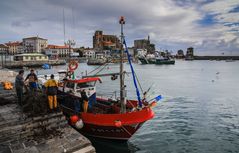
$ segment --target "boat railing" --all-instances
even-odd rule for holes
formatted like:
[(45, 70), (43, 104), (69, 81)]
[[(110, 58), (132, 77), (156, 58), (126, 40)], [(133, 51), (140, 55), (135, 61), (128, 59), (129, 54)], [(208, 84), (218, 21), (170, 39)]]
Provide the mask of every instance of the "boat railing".
[(120, 95), (119, 91), (112, 91), (114, 92), (101, 93), (97, 93), (97, 97), (104, 99), (114, 99), (116, 100), (120, 97), (119, 93)]

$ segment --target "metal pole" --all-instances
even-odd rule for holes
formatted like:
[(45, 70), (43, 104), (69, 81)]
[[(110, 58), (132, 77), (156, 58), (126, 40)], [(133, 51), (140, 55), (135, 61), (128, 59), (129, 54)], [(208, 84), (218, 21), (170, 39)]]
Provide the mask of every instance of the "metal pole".
[(123, 24), (125, 24), (124, 18), (122, 15), (119, 21), (119, 22), (121, 25), (121, 46), (120, 61), (120, 93), (121, 109), (121, 113), (126, 113), (126, 100), (125, 98), (126, 94), (124, 82), (124, 78), (123, 65), (123, 58), (124, 54), (123, 47), (123, 38), (124, 40), (123, 36), (124, 38), (123, 33)]
[(1, 54), (2, 66), (2, 70), (4, 68), (4, 64), (3, 57), (3, 52), (2, 50)]

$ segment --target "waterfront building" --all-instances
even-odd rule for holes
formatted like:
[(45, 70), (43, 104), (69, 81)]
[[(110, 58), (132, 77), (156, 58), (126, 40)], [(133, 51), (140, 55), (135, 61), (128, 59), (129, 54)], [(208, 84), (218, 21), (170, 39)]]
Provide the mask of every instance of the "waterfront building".
[(9, 47), (8, 46), (4, 44), (0, 44), (0, 54), (4, 54), (8, 53)]
[(93, 48), (96, 50), (101, 50), (99, 51), (108, 50), (115, 50), (120, 48), (120, 41), (116, 35), (107, 35), (103, 34), (103, 31), (95, 31), (95, 33), (93, 37)]
[(187, 47), (186, 58), (184, 59), (189, 60), (193, 60), (194, 56), (194, 48), (193, 47), (189, 47), (188, 49)]
[(155, 52), (155, 45), (150, 43), (150, 38), (148, 35), (148, 39), (144, 39), (134, 40), (134, 46), (135, 50), (140, 49), (146, 49), (148, 53), (152, 53), (151, 54)]
[(42, 61), (46, 61), (50, 60), (47, 58), (49, 57), (43, 54), (37, 53), (23, 53), (25, 54), (20, 54), (14, 55), (14, 60), (17, 61), (21, 61), (26, 62), (24, 61), (31, 62)]
[(128, 47), (128, 51), (129, 53), (132, 57), (136, 55), (135, 52), (134, 47)]
[(184, 59), (184, 54), (183, 49), (182, 51), (181, 49), (177, 51), (176, 58), (182, 59), (183, 57)]
[(41, 38), (37, 36), (38, 37), (33, 37), (23, 38), (23, 48), (25, 53), (41, 53), (43, 52), (43, 48), (44, 50), (48, 45), (48, 40), (46, 39)]
[(83, 51), (83, 56), (87, 58), (94, 58), (95, 56), (95, 51), (93, 50), (87, 50), (89, 49)]
[(44, 53), (51, 59), (58, 59), (58, 57), (69, 57), (72, 52), (73, 54), (73, 48), (68, 48), (70, 47), (65, 45), (63, 46), (53, 45), (49, 45), (44, 49)]
[(23, 46), (22, 42), (21, 42), (15, 41), (17, 42), (12, 42), (4, 43), (9, 47), (8, 54), (13, 55), (21, 53), (23, 53)]

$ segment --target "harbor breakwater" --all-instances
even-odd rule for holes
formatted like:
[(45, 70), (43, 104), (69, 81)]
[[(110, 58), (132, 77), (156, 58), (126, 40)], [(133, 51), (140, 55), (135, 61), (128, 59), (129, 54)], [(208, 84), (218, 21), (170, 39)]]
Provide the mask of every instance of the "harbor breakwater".
[(4, 63), (4, 67), (9, 69), (13, 69), (27, 67), (40, 67), (44, 64), (48, 64), (53, 66), (58, 65), (65, 65), (66, 63), (66, 61), (64, 60), (50, 60), (46, 61), (8, 61)]

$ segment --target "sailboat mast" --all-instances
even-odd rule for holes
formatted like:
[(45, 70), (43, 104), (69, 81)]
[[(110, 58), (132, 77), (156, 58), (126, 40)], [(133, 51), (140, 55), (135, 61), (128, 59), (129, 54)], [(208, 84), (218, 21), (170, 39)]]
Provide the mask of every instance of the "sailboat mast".
[(121, 45), (120, 50), (121, 48), (120, 57), (120, 95), (121, 109), (121, 113), (125, 113), (126, 111), (126, 98), (125, 100), (126, 94), (124, 82), (124, 77), (123, 58), (124, 54), (123, 45), (124, 37), (123, 30), (123, 26), (125, 23), (124, 17), (122, 15), (119, 21), (119, 22), (121, 26), (121, 43), (120, 47)]
[(63, 26), (64, 38), (64, 45), (66, 45), (65, 36), (65, 18), (64, 7), (63, 9)]

